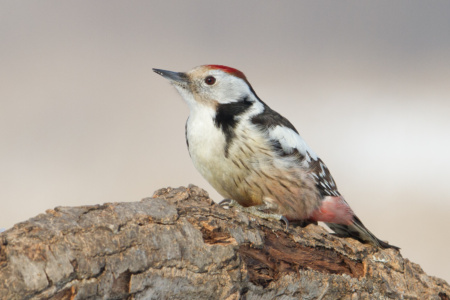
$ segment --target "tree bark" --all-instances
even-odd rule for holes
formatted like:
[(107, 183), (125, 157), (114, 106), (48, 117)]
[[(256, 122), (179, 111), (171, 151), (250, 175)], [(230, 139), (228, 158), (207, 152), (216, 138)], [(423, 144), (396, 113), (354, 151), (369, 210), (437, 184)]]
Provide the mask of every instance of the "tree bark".
[(321, 227), (313, 224), (304, 227), (292, 226), (285, 232), (283, 223), (261, 219), (233, 209), (227, 210), (215, 204), (204, 190), (194, 186), (160, 189), (154, 195), (139, 202), (109, 203), (102, 205), (75, 207), (58, 207), (19, 224), (0, 234), (0, 299), (449, 299), (450, 287), (444, 280), (425, 274), (419, 266), (402, 257), (395, 249), (382, 250), (351, 239), (333, 236)]

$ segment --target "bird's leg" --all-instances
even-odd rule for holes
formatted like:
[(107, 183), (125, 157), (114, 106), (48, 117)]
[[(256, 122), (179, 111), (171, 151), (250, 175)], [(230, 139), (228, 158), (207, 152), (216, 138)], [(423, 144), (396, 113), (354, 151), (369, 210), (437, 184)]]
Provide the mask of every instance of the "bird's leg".
[(268, 220), (273, 219), (278, 220), (284, 222), (286, 227), (285, 230), (287, 231), (289, 227), (289, 223), (288, 219), (284, 216), (279, 214), (269, 213), (263, 212), (266, 210), (270, 210), (275, 208), (273, 204), (265, 201), (263, 204), (254, 206), (244, 207), (236, 201), (232, 199), (223, 199), (219, 204), (220, 206), (225, 207), (235, 207), (242, 211), (246, 212), (255, 216)]

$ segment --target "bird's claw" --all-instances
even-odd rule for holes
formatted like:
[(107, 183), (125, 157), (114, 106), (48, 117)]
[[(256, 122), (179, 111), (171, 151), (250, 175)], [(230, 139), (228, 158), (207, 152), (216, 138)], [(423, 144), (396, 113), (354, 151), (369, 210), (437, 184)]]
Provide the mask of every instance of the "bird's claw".
[(289, 227), (289, 223), (288, 219), (284, 216), (282, 216), (280, 217), (280, 221), (281, 221), (285, 223), (285, 231), (288, 231)]
[(239, 203), (232, 199), (224, 199), (217, 204), (220, 205), (218, 206), (231, 208), (232, 207), (237, 207), (241, 209), (241, 210), (251, 214), (265, 219), (277, 219), (284, 223), (285, 225), (285, 231), (288, 231), (289, 227), (289, 222), (287, 218), (285, 216), (281, 215), (271, 214), (265, 213), (261, 210), (265, 208), (258, 207), (242, 207)]
[(224, 207), (230, 207), (228, 208), (235, 206), (235, 201), (232, 199), (224, 199), (218, 203), (219, 206)]

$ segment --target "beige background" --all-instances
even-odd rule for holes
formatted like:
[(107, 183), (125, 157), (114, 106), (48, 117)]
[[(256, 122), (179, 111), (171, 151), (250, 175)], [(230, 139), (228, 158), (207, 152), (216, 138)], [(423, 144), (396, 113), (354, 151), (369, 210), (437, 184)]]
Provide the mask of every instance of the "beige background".
[(0, 184), (0, 227), (6, 228), (55, 206), (83, 205), (119, 201), (136, 201), (151, 195), (156, 188), (194, 183), (208, 190), (215, 200), (222, 200), (193, 168), (187, 152), (184, 137), (184, 124), (188, 114), (187, 106), (165, 80), (151, 71), (152, 66), (181, 72), (205, 63), (225, 64), (244, 71), (260, 97), (267, 103), (292, 121), (302, 135), (329, 166), (343, 194), (365, 224), (379, 237), (401, 247), (403, 255), (420, 264), (430, 274), (450, 280), (450, 187), (450, 1), (274, 1), (270, 3), (259, 1), (107, 1), (1, 1), (0, 6)]

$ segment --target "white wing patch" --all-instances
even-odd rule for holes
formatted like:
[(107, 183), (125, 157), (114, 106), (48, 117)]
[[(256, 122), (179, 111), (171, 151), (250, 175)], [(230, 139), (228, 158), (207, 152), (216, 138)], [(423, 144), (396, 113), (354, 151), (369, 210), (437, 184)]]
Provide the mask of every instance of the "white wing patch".
[(269, 136), (271, 139), (278, 140), (283, 150), (284, 151), (289, 154), (293, 152), (294, 148), (298, 150), (300, 154), (304, 155), (307, 162), (311, 162), (311, 159), (316, 160), (319, 158), (306, 143), (301, 137), (300, 135), (293, 130), (284, 126), (279, 125), (268, 129)]
[(288, 154), (293, 153), (295, 148), (302, 155), (305, 157), (304, 163), (306, 163), (306, 167), (310, 168), (310, 172), (318, 188), (322, 194), (332, 196), (340, 196), (335, 183), (327, 167), (301, 137), (301, 136), (291, 129), (281, 125), (279, 125), (268, 129), (268, 133), (270, 138), (279, 142), (284, 152)]

